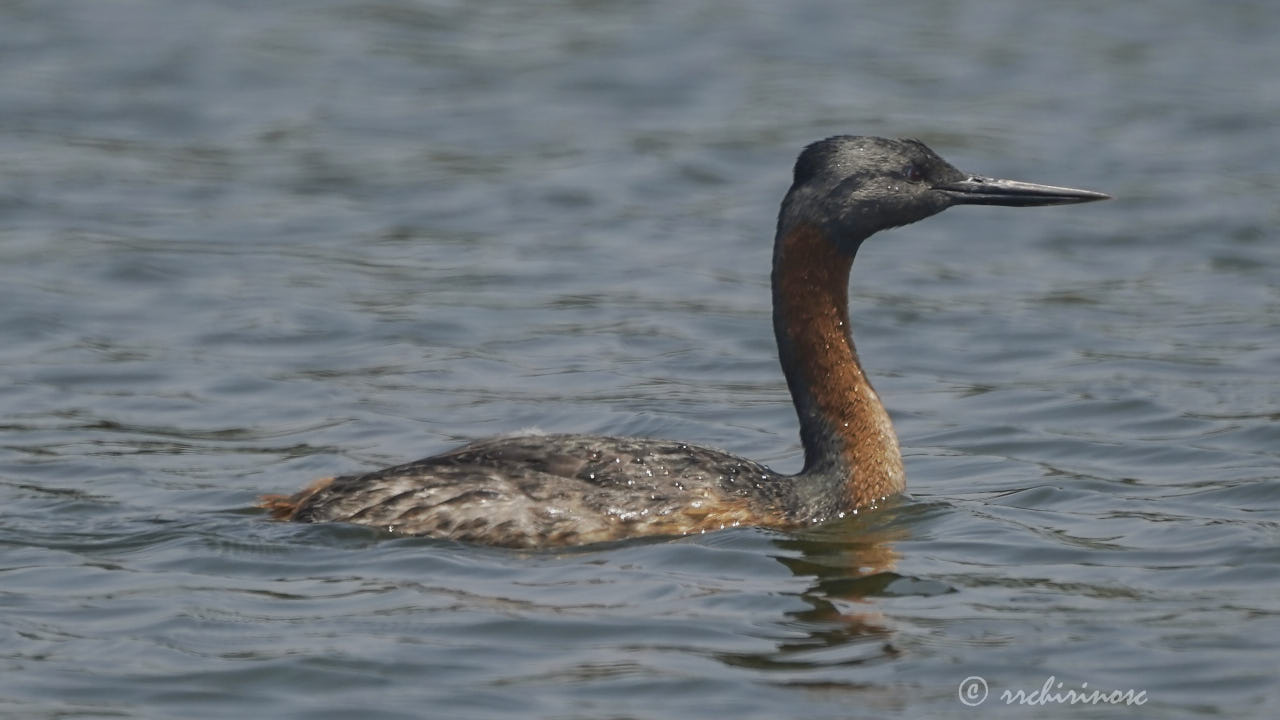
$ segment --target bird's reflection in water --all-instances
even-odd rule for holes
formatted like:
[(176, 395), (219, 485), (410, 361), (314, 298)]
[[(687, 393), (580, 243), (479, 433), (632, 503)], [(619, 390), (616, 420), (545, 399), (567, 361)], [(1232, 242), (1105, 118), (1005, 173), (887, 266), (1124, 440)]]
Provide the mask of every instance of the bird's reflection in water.
[(796, 596), (804, 606), (784, 614), (764, 636), (777, 640), (772, 648), (763, 652), (723, 653), (716, 656), (726, 664), (769, 672), (771, 681), (789, 685), (853, 689), (862, 687), (851, 668), (891, 660), (903, 653), (896, 642), (893, 624), (881, 611), (878, 599), (908, 595), (931, 596), (955, 591), (943, 582), (902, 575), (894, 570), (900, 556), (894, 544), (910, 537), (908, 521), (924, 506), (901, 501), (872, 513), (831, 523), (774, 540), (781, 552), (775, 558), (799, 577), (811, 578), (810, 586)]

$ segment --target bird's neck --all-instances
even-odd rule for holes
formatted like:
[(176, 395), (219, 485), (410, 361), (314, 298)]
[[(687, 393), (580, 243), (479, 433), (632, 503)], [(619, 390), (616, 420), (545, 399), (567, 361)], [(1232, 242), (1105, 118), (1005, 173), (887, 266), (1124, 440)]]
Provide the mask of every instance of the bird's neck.
[(782, 365), (799, 418), (801, 437), (805, 452), (805, 465), (797, 479), (803, 502), (817, 515), (865, 507), (904, 488), (905, 478), (898, 443), (888, 414), (861, 367), (851, 335), (848, 314), (848, 284), (853, 255), (842, 250), (815, 225), (781, 228), (775, 245), (772, 280), (774, 329)]

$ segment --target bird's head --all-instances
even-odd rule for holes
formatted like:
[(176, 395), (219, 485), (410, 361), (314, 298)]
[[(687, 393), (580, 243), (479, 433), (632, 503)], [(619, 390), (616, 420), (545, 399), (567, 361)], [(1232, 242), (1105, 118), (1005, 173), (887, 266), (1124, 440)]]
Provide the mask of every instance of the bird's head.
[(851, 253), (872, 233), (921, 220), (956, 204), (1030, 206), (1078, 203), (1105, 199), (1110, 196), (1091, 191), (975, 176), (957, 169), (918, 140), (856, 136), (835, 136), (806, 146), (795, 163), (793, 184), (783, 203), (778, 229), (784, 233), (803, 224), (816, 224)]

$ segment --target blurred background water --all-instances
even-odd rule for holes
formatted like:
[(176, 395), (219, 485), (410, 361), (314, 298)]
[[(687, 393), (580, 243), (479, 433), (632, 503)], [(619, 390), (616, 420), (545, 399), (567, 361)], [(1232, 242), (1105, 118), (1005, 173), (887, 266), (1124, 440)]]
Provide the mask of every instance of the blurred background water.
[[(1270, 717), (1279, 698), (1277, 638), (1280, 634), (1280, 202), (1280, 8), (1273, 3), (792, 2), (463, 2), (404, 0), (10, 2), (0, 4), (0, 715), (25, 718), (294, 717), (443, 718)], [(292, 491), (315, 478), (407, 461), (472, 438), (526, 428), (678, 438), (723, 448), (795, 471), (802, 455), (769, 324), (768, 267), (776, 209), (801, 146), (836, 132), (919, 137), (971, 172), (1109, 191), (1108, 204), (1032, 210), (964, 208), (868, 242), (853, 269), (852, 316), (861, 355), (894, 417), (905, 450), (910, 496), (882, 511), (793, 535), (749, 529), (558, 552), (524, 553), (381, 535), (363, 528), (271, 524), (253, 506), (259, 493)], [(1146, 706), (1006, 706), (1000, 692), (1039, 689), (1052, 677), (1062, 688), (1145, 691)], [(991, 694), (977, 711), (961, 703), (960, 681), (980, 675)]]

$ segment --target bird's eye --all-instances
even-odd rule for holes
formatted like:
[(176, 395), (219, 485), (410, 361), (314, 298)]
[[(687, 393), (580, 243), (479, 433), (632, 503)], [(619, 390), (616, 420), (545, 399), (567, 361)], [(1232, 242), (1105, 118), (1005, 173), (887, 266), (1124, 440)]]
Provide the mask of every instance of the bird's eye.
[(918, 182), (924, 179), (923, 171), (917, 166), (911, 165), (905, 169), (904, 175), (906, 179), (912, 182)]

